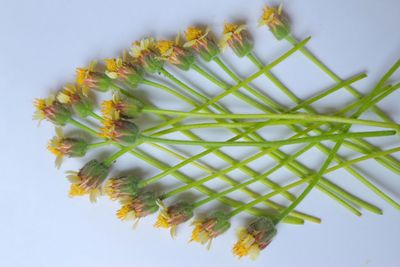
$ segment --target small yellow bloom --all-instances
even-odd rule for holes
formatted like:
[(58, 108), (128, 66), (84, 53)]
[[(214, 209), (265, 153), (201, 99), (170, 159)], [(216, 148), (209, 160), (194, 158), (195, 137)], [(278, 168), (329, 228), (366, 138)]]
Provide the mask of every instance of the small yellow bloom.
[(67, 177), (71, 184), (69, 195), (71, 197), (80, 196), (88, 194), (91, 202), (96, 202), (97, 197), (101, 195), (101, 186), (103, 182), (106, 178), (109, 171), (109, 167), (102, 163), (95, 160), (91, 160), (82, 167), (79, 172), (71, 171), (67, 172)]
[(238, 233), (238, 235), (239, 241), (234, 245), (233, 250), (234, 255), (238, 256), (240, 258), (246, 256), (250, 256), (250, 258), (254, 260), (259, 254), (260, 250), (256, 241), (254, 237), (248, 233), (246, 229), (240, 229)]
[(156, 43), (156, 45), (157, 49), (161, 52), (160, 53), (163, 57), (167, 57), (168, 56), (172, 53), (174, 44), (176, 44), (172, 41), (168, 40), (161, 40)]
[(133, 42), (130, 50), (129, 53), (133, 58), (138, 58), (142, 56), (145, 52), (148, 52), (155, 48), (155, 42), (154, 38), (153, 38), (149, 37), (151, 38), (146, 38), (139, 41), (137, 41)]
[(270, 7), (266, 5), (264, 9), (261, 17), (259, 20), (259, 24), (260, 26), (265, 25), (267, 25), (275, 37), (279, 40), (286, 38), (290, 33), (291, 31), (290, 26), (287, 20), (282, 13), (282, 2), (277, 9), (273, 7)]
[(206, 38), (210, 31), (210, 30), (208, 27), (204, 30), (200, 28), (194, 27), (189, 27), (185, 32), (185, 36), (187, 41), (184, 45), (184, 47), (191, 47), (198, 42), (204, 40), (202, 39)]
[(76, 71), (76, 81), (77, 85), (81, 87), (83, 95), (87, 96), (90, 90), (90, 88), (93, 88), (97, 86), (97, 82), (94, 76), (95, 70), (97, 63), (98, 62), (92, 61), (87, 68), (77, 68)]

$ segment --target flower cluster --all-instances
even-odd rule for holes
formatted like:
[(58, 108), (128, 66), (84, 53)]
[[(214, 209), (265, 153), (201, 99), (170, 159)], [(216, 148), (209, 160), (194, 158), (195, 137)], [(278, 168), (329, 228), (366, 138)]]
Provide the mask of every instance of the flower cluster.
[[(112, 145), (118, 151), (104, 159), (91, 159), (77, 171), (69, 171), (67, 177), (70, 182), (69, 197), (88, 195), (92, 203), (103, 194), (121, 205), (115, 214), (120, 220), (138, 221), (159, 211), (154, 227), (170, 229), (170, 234), (174, 238), (178, 226), (188, 222), (196, 215), (196, 209), (211, 201), (218, 200), (232, 210), (210, 212), (192, 223), (193, 228), (190, 241), (210, 247), (213, 240), (226, 232), (231, 226), (231, 218), (244, 211), (257, 216), (255, 220), (246, 227), (238, 231), (238, 239), (232, 249), (233, 254), (240, 258), (247, 256), (253, 259), (270, 244), (277, 232), (277, 225), (282, 221), (302, 224), (306, 219), (317, 223), (320, 219), (306, 214), (293, 212), (295, 207), (305, 195), (296, 198), (288, 190), (303, 183), (309, 183), (309, 191), (317, 184), (335, 156), (339, 157), (336, 162), (344, 162), (336, 153), (345, 137), (351, 137), (352, 142), (350, 146), (362, 151), (365, 159), (379, 156), (382, 164), (395, 172), (400, 172), (398, 162), (365, 141), (356, 142), (362, 137), (369, 137), (394, 135), (394, 131), (348, 133), (334, 123), (348, 124), (358, 122), (363, 125), (400, 130), (400, 126), (394, 123), (357, 120), (357, 116), (373, 105), (367, 106), (386, 93), (397, 89), (400, 85), (379, 87), (380, 92), (374, 92), (355, 103), (352, 109), (362, 106), (349, 118), (316, 114), (295, 114), (296, 109), (287, 109), (250, 87), (250, 83), (256, 78), (264, 74), (292, 99), (292, 94), (277, 78), (267, 71), (272, 67), (261, 64), (253, 54), (253, 43), (245, 25), (225, 23), (221, 40), (216, 39), (209, 28), (189, 27), (184, 33), (186, 41), (182, 42), (178, 34), (175, 40), (158, 40), (147, 38), (132, 43), (128, 53), (124, 51), (120, 57), (104, 59), (100, 65), (93, 61), (85, 68), (76, 68), (75, 83), (66, 85), (52, 97), (34, 100), (34, 119), (48, 121), (56, 125), (56, 136), (50, 140), (47, 149), (56, 156), (56, 167), (60, 167), (62, 160), (67, 157), (84, 157), (91, 149)], [(309, 142), (316, 144), (326, 140), (337, 141), (320, 171), (312, 173), (304, 166), (282, 152), (271, 155), (279, 161), (279, 168), (288, 164), (301, 179), (283, 187), (226, 154), (219, 147), (246, 144), (263, 148)], [(107, 178), (113, 163), (127, 152), (161, 170), (155, 176), (144, 179), (135, 173)], [(161, 89), (193, 105), (193, 111), (168, 110), (154, 107), (136, 89), (144, 85)], [(195, 71), (226, 92), (211, 100), (168, 72), (168, 66), (174, 66), (177, 71)], [(302, 138), (273, 141), (265, 141), (258, 131), (262, 115), (266, 118), (264, 126), (271, 122), (298, 126), (290, 128), (305, 130), (301, 132), (294, 130), (297, 136), (316, 129), (320, 134)], [(277, 40), (286, 39), (291, 40), (290, 26), (281, 9), (266, 6), (259, 23), (268, 27)], [(218, 55), (229, 47), (239, 58), (246, 57), (258, 67), (259, 71), (246, 79), (241, 79), (223, 63)], [(346, 201), (380, 214), (380, 209), (348, 193), (332, 183), (326, 183), (323, 190), (358, 215), (358, 210)], [(231, 94), (261, 110), (262, 114), (231, 114), (215, 99)], [(197, 136), (191, 130), (200, 128), (225, 127), (236, 135), (232, 140), (220, 141), (208, 141)], [(148, 185), (170, 175), (177, 177), (184, 185), (169, 192), (158, 192)], [(197, 63), (199, 59), (208, 62), (213, 61), (236, 82), (237, 86), (232, 86)], [(138, 146), (150, 142), (152, 147), (181, 160), (176, 166), (170, 166)], [(197, 161), (211, 152), (231, 165), (228, 169), (218, 170)], [(204, 147), (204, 152), (187, 158), (172, 145), (198, 145)], [(142, 130), (140, 117), (146, 113), (159, 116), (162, 120), (158, 125)], [(220, 178), (231, 186), (227, 191), (216, 192), (204, 184), (214, 178)], [(208, 176), (197, 179), (180, 170), (189, 163), (207, 172)], [(247, 186), (259, 180), (270, 187), (272, 191), (264, 195), (253, 192)], [(182, 193), (193, 188), (201, 192), (206, 197), (196, 202), (186, 201)], [(239, 190), (254, 199), (247, 204), (230, 198), (227, 194)], [(280, 194), (294, 202), (285, 209), (267, 198)], [(227, 176), (235, 168), (251, 176), (246, 182), (240, 182)], [(303, 47), (308, 39), (299, 43), (275, 61), (275, 65)], [(216, 123), (185, 124), (187, 118), (201, 117), (214, 119)], [(163, 138), (164, 133), (178, 132), (191, 140), (180, 140)], [(69, 125), (79, 129), (87, 135), (68, 134), (61, 127)], [(316, 128), (308, 128), (314, 122), (333, 126), (329, 133)], [(151, 77), (161, 75), (175, 85), (170, 85)], [(271, 210), (265, 211), (255, 206), (260, 203), (268, 204)], [(263, 149), (256, 156), (262, 157), (273, 150)], [(237, 90), (242, 88), (257, 98), (249, 97)], [(178, 201), (165, 205), (174, 194)], [(349, 85), (350, 81), (340, 81), (340, 88)], [(235, 142), (251, 135), (251, 141)], [(103, 94), (99, 101), (94, 96), (96, 92)], [(391, 199), (383, 193), (379, 194), (384, 199)], [(281, 110), (290, 110), (284, 114), (280, 114)], [(97, 140), (92, 142), (85, 135)], [(172, 88), (178, 86), (186, 91)], [(299, 104), (300, 108), (308, 108)], [(400, 67), (400, 62), (395, 67)]]

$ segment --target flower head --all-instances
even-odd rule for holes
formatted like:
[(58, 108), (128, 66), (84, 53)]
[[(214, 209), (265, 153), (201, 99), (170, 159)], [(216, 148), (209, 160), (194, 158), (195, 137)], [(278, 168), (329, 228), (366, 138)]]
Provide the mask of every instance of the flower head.
[(153, 38), (147, 38), (139, 41), (133, 42), (129, 53), (134, 59), (138, 60), (142, 67), (147, 71), (151, 73), (155, 73), (160, 71), (163, 66), (163, 60), (159, 58), (156, 52), (155, 41)]
[(128, 144), (134, 144), (136, 141), (139, 134), (139, 128), (133, 122), (126, 120), (120, 118), (118, 113), (114, 111), (114, 114), (110, 117), (105, 118), (103, 121), (103, 126), (101, 130), (100, 136), (114, 141), (123, 143)]
[(136, 64), (126, 59), (125, 52), (123, 58), (119, 58), (107, 59), (104, 60), (106, 67), (106, 75), (112, 79), (116, 79), (118, 78), (123, 80), (127, 80), (131, 85), (136, 85), (140, 83), (143, 79), (143, 72), (141, 68)]
[(198, 242), (202, 244), (208, 243), (208, 248), (210, 248), (212, 240), (226, 231), (230, 228), (230, 224), (226, 217), (224, 213), (220, 212), (215, 212), (208, 217), (202, 220), (198, 221), (194, 223), (195, 227), (192, 233), (191, 241)]
[(56, 100), (54, 96), (50, 96), (49, 98), (45, 99), (35, 99), (34, 104), (36, 110), (32, 118), (40, 121), (46, 119), (51, 122), (55, 124), (55, 125), (64, 126), (71, 117), (71, 113), (63, 104)]
[(122, 220), (139, 219), (154, 213), (158, 210), (157, 198), (155, 193), (150, 191), (137, 192), (139, 193), (135, 196), (129, 197), (123, 202), (123, 206), (117, 211), (117, 217)]
[(103, 92), (108, 91), (110, 87), (111, 83), (111, 79), (104, 74), (95, 70), (96, 66), (96, 62), (91, 62), (87, 68), (77, 68), (76, 71), (76, 82), (82, 89), (82, 93), (86, 96), (87, 96), (90, 89), (96, 89)]
[(48, 150), (53, 153), (56, 157), (55, 163), (57, 168), (59, 168), (62, 162), (63, 156), (76, 157), (81, 157), (85, 155), (88, 149), (88, 144), (84, 140), (76, 138), (68, 138), (64, 137), (61, 128), (57, 127), (56, 130), (56, 136), (52, 138), (49, 142), (48, 146)]
[(210, 31), (208, 28), (204, 30), (196, 27), (190, 27), (186, 30), (185, 34), (187, 41), (183, 46), (190, 48), (198, 54), (199, 54), (201, 58), (207, 62), (211, 61), (219, 52), (219, 49), (215, 42), (208, 36)]
[(194, 63), (195, 59), (194, 55), (192, 53), (181, 46), (179, 40), (179, 34), (175, 41), (166, 40), (162, 40), (157, 42), (156, 46), (160, 53), (162, 59), (166, 60), (170, 63), (185, 71), (190, 69), (192, 64)]
[(77, 172), (72, 171), (68, 172), (68, 180), (72, 183), (69, 194), (70, 197), (81, 196), (87, 194), (89, 194), (91, 202), (95, 202), (98, 196), (101, 195), (101, 185), (108, 175), (109, 169), (106, 165), (96, 160), (92, 160), (87, 163)]
[(139, 182), (139, 180), (136, 176), (128, 175), (127, 176), (123, 176), (115, 178), (111, 178), (106, 181), (104, 188), (104, 192), (108, 195), (110, 199), (115, 200), (113, 201), (118, 200), (122, 202), (125, 202), (126, 200), (136, 196), (138, 192), (139, 188), (138, 186)]
[(253, 45), (250, 40), (247, 34), (246, 27), (245, 25), (239, 25), (235, 24), (225, 23), (224, 27), (224, 31), (223, 38), (221, 41), (220, 46), (223, 48), (230, 47), (239, 58), (245, 56), (251, 52), (253, 48)]
[(89, 98), (84, 95), (82, 90), (83, 89), (71, 84), (68, 84), (64, 86), (64, 90), (63, 90), (57, 95), (57, 99), (59, 102), (64, 104), (70, 106), (75, 113), (82, 117), (87, 117), (93, 110), (93, 105)]
[(193, 217), (193, 207), (190, 203), (184, 202), (180, 202), (168, 207), (164, 207), (162, 203), (159, 204), (162, 208), (160, 213), (154, 226), (158, 228), (170, 228), (170, 232), (172, 237), (176, 236), (175, 235), (176, 226), (187, 221)]
[(290, 26), (288, 22), (287, 18), (284, 17), (282, 13), (282, 5), (280, 5), (278, 9), (266, 5), (263, 11), (263, 13), (259, 21), (259, 25), (267, 25), (275, 37), (279, 40), (281, 40), (287, 37), (290, 33)]
[(123, 98), (116, 92), (113, 96), (112, 100), (104, 101), (101, 105), (101, 109), (102, 113), (105, 118), (109, 118), (113, 116), (117, 112), (121, 118), (128, 119), (132, 119), (137, 117), (140, 115), (144, 105), (141, 101), (133, 98)]
[(238, 234), (239, 241), (233, 246), (233, 253), (240, 258), (249, 255), (251, 259), (255, 259), (258, 255), (260, 251), (267, 247), (272, 240), (275, 235), (276, 235), (277, 231), (273, 222), (269, 217), (260, 217), (252, 223), (245, 229), (239, 229)]

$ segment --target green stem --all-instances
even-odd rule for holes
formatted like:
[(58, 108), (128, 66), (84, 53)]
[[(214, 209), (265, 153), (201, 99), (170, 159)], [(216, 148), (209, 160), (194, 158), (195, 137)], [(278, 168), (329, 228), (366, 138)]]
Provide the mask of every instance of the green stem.
[[(381, 156), (395, 153), (400, 152), (400, 147), (389, 149), (390, 150), (376, 152), (371, 154), (354, 159), (338, 164), (326, 170), (325, 174), (332, 172), (345, 167), (350, 166), (363, 161)], [(237, 190), (241, 188), (249, 185), (261, 179), (270, 173), (271, 173), (272, 169), (267, 172), (260, 175), (250, 180), (232, 187), (215, 195), (211, 197), (206, 198), (197, 202), (193, 204), (195, 208), (202, 206), (207, 203), (220, 197), (228, 194)], [(296, 187), (312, 180), (316, 176), (314, 175), (307, 177), (283, 187), (280, 188), (268, 194), (269, 198), (274, 196), (282, 191), (286, 191), (292, 188)], [(162, 196), (163, 200), (179, 193), (178, 190), (174, 190), (167, 193)], [(301, 153), (297, 153), (292, 157), (296, 158)], [(378, 208), (375, 213), (382, 213)]]
[(130, 151), (135, 147), (133, 146), (127, 146), (121, 149), (117, 152), (103, 161), (103, 165), (104, 164), (107, 166), (111, 166), (113, 163), (115, 161), (120, 157)]
[[(167, 170), (170, 167), (157, 159), (153, 157), (148, 155), (144, 152), (138, 152), (130, 149), (129, 153), (155, 167), (163, 171)], [(84, 125), (77, 121), (70, 119), (69, 122), (76, 127), (81, 129), (97, 137), (100, 135), (97, 132), (89, 127)], [(232, 199), (230, 198), (224, 197), (218, 200), (231, 207), (236, 207), (241, 205), (241, 202)], [(177, 171), (172, 174), (174, 176), (179, 180), (185, 183), (189, 183), (193, 181), (192, 179)], [(195, 188), (198, 189), (197, 190), (206, 195), (211, 196), (215, 194), (214, 191), (202, 185)], [(298, 224), (302, 224), (304, 223), (303, 219), (291, 216), (285, 219), (286, 223)], [(263, 216), (267, 214), (265, 212), (255, 208), (252, 208), (245, 211), (255, 216)], [(121, 149), (122, 151), (125, 147), (116, 142), (112, 142), (115, 146)], [(296, 213), (299, 217), (301, 213)], [(271, 213), (270, 216), (274, 216)], [(133, 146), (129, 147), (132, 149)], [(314, 217), (309, 216), (313, 219)]]
[[(341, 78), (331, 70), (315, 56), (314, 56), (307, 48), (303, 47), (299, 49), (301, 53), (326, 74), (334, 81), (336, 82), (340, 82)], [(392, 122), (389, 117), (381, 111), (376, 107), (372, 107), (373, 112), (375, 113), (385, 121), (390, 122)], [(363, 96), (356, 90), (352, 87), (348, 86), (344, 88), (357, 98), (359, 98)], [(285, 39), (293, 45), (295, 45), (299, 42), (292, 36), (289, 36)]]
[(327, 140), (338, 140), (344, 138), (361, 138), (370, 137), (389, 136), (397, 134), (395, 131), (371, 131), (367, 132), (358, 132), (341, 134), (337, 134), (317, 136), (311, 136), (302, 138), (282, 140), (275, 141), (253, 142), (241, 142), (219, 141), (202, 141), (180, 140), (166, 139), (143, 135), (138, 138), (143, 141), (150, 142), (168, 144), (180, 145), (203, 146), (212, 147), (235, 146), (246, 146), (269, 147), (279, 147), (287, 145), (303, 143), (324, 141)]
[(104, 142), (93, 143), (88, 145), (88, 149), (93, 149), (107, 145), (111, 144), (110, 143), (109, 141), (102, 141)]
[(329, 165), (332, 161), (335, 155), (338, 151), (342, 144), (343, 139), (340, 139), (335, 145), (328, 157), (325, 161), (317, 174), (313, 179), (311, 182), (298, 198), (286, 209), (276, 218), (275, 219), (274, 223), (277, 224), (283, 219), (291, 213), (311, 191), (316, 185), (319, 181), (325, 171), (329, 166)]
[(386, 128), (394, 129), (400, 132), (400, 126), (399, 124), (357, 119), (341, 117), (333, 116), (322, 115), (306, 114), (226, 114), (204, 113), (200, 113), (192, 111), (183, 111), (160, 109), (155, 108), (151, 107), (145, 107), (143, 110), (144, 113), (150, 113), (170, 115), (174, 115), (184, 117), (197, 117), (219, 119), (267, 119), (284, 120), (289, 119), (294, 120), (298, 120), (298, 122), (330, 122), (350, 124), (364, 125), (368, 126)]
[[(219, 100), (232, 93), (235, 92), (245, 85), (262, 75), (266, 71), (276, 66), (282, 62), (294, 53), (308, 42), (311, 38), (306, 38), (296, 46), (291, 49), (272, 62), (261, 70), (251, 75), (246, 79), (236, 85), (232, 87), (220, 94), (208, 100), (204, 103), (193, 110), (193, 112), (201, 110), (219, 101)], [(145, 129), (144, 133), (152, 132), (156, 130), (160, 129), (166, 126), (174, 124), (184, 119), (185, 118), (175, 118), (151, 128)]]

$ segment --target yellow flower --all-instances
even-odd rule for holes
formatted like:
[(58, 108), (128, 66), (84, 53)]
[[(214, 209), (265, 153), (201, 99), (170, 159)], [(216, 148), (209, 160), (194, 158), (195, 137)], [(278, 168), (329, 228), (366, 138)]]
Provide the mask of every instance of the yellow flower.
[(207, 250), (211, 247), (212, 240), (222, 234), (230, 228), (230, 224), (226, 216), (223, 212), (217, 212), (219, 211), (213, 213), (208, 217), (200, 221), (193, 222), (195, 226), (192, 234), (191, 241), (197, 242), (201, 244), (207, 244)]
[(259, 252), (267, 247), (270, 243), (277, 232), (275, 225), (272, 219), (268, 217), (258, 217), (255, 221), (248, 225), (247, 229), (239, 229), (238, 234), (238, 241), (234, 246), (232, 250), (233, 254), (240, 258), (248, 255), (251, 259), (255, 259), (259, 254)]
[(273, 8), (266, 5), (264, 9), (261, 17), (259, 21), (260, 26), (264, 25), (268, 26), (270, 30), (277, 39), (280, 40), (287, 37), (290, 33), (290, 26), (286, 18), (283, 16), (282, 11), (282, 2), (277, 9)]
[(238, 231), (238, 235), (239, 241), (234, 245), (233, 250), (233, 254), (239, 257), (240, 258), (246, 256), (250, 256), (251, 259), (256, 259), (259, 254), (260, 250), (257, 243), (256, 242), (254, 237), (248, 233), (246, 229), (243, 228)]
[(208, 33), (209, 35), (210, 30), (208, 27), (204, 30), (200, 28), (194, 27), (189, 27), (185, 32), (185, 36), (187, 41), (184, 45), (184, 47), (192, 47), (193, 45), (207, 37)]
[(154, 226), (157, 228), (170, 228), (171, 237), (175, 237), (176, 228), (179, 224), (183, 223), (193, 217), (193, 206), (186, 202), (178, 202), (166, 208), (161, 201), (156, 202), (162, 209), (160, 213)]
[(96, 78), (95, 71), (95, 70), (97, 63), (98, 62), (92, 61), (87, 68), (77, 68), (76, 71), (76, 81), (77, 85), (81, 87), (83, 95), (87, 96), (90, 90), (90, 88), (92, 88), (96, 87), (98, 82)]
[(34, 102), (35, 111), (33, 115), (33, 119), (41, 121), (45, 119), (57, 125), (64, 126), (68, 121), (71, 116), (71, 112), (61, 103), (55, 99), (56, 98), (52, 95), (46, 99), (35, 99)]
[(222, 48), (226, 48), (228, 46), (228, 42), (236, 38), (241, 38), (241, 35), (242, 31), (246, 30), (246, 25), (242, 25), (227, 23), (225, 23), (224, 26), (223, 37), (220, 43), (220, 47)]
[(62, 162), (63, 156), (76, 157), (81, 157), (85, 155), (88, 149), (88, 144), (83, 140), (76, 138), (68, 138), (64, 137), (61, 127), (56, 127), (56, 136), (49, 141), (47, 149), (56, 156), (55, 164), (58, 169)]
[(216, 43), (211, 39), (209, 35), (210, 30), (208, 27), (204, 30), (199, 28), (194, 27), (190, 27), (186, 30), (185, 34), (187, 42), (182, 45), (186, 48), (190, 48), (198, 54), (201, 58), (207, 62), (211, 61), (219, 52), (219, 49)]
[(180, 39), (179, 34), (175, 41), (165, 40), (157, 41), (156, 46), (160, 53), (162, 59), (166, 60), (173, 65), (174, 65), (181, 69), (186, 71), (190, 69), (195, 60), (193, 53), (184, 48), (180, 44)]
[(91, 160), (82, 167), (79, 171), (80, 172), (70, 171), (67, 172), (67, 177), (71, 184), (69, 195), (70, 197), (81, 196), (88, 194), (91, 202), (96, 202), (97, 197), (101, 195), (101, 186), (103, 182), (106, 178), (109, 171), (109, 167), (102, 163), (95, 160)]
[(133, 42), (130, 50), (129, 53), (133, 58), (138, 58), (142, 56), (145, 52), (148, 52), (155, 48), (155, 42), (154, 38), (153, 38), (149, 37), (151, 38), (146, 38), (139, 41), (137, 41)]

